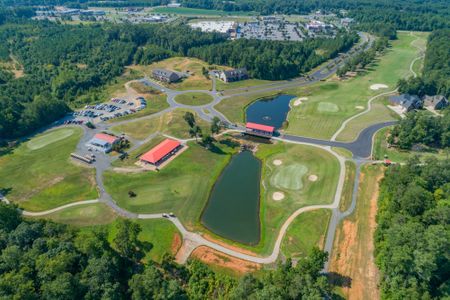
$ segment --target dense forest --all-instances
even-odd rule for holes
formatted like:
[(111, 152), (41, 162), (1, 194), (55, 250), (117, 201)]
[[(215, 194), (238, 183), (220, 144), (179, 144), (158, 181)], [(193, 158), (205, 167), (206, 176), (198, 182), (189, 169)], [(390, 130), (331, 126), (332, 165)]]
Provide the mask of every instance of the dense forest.
[(443, 95), (450, 97), (450, 45), (450, 29), (435, 30), (429, 35), (422, 73), (420, 77), (400, 80), (398, 84), (400, 92), (422, 96), (427, 95)]
[(186, 266), (176, 265), (168, 255), (161, 264), (151, 261), (143, 261), (143, 249), (151, 248), (151, 245), (140, 242), (137, 237), (141, 229), (139, 224), (126, 220), (116, 223), (116, 235), (109, 242), (107, 232), (100, 227), (87, 230), (78, 230), (68, 226), (45, 221), (24, 220), (16, 208), (0, 202), (0, 299), (7, 299), (168, 299), (240, 299), (318, 299), (331, 298), (333, 286), (329, 285), (326, 278), (321, 273), (327, 254), (317, 249), (313, 249), (308, 257), (300, 260), (294, 268), (289, 260), (272, 271), (263, 271), (261, 276), (246, 275), (239, 280), (214, 272), (200, 261), (190, 261)]
[(416, 156), (403, 166), (398, 165), (390, 167), (386, 172), (382, 183), (378, 202), (377, 227), (375, 235), (375, 244), (376, 262), (381, 272), (381, 279), (380, 283), (382, 299), (449, 299), (450, 293), (450, 160), (439, 161), (431, 158), (422, 164)]
[(410, 149), (415, 145), (423, 145), (434, 148), (445, 148), (450, 147), (450, 109), (446, 109), (443, 113), (443, 116), (436, 116), (432, 115), (428, 112), (422, 111), (408, 113), (406, 118), (402, 119), (393, 129), (388, 139), (388, 142), (393, 145), (397, 146), (402, 149)]
[(211, 64), (226, 65), (236, 67), (246, 67), (251, 77), (270, 80), (279, 80), (292, 78), (309, 71), (316, 66), (331, 58), (334, 58), (340, 52), (344, 52), (350, 48), (358, 39), (357, 33), (343, 33), (332, 39), (321, 38), (308, 40), (301, 42), (287, 42), (241, 39), (234, 41), (229, 41), (222, 43), (193, 48), (188, 52), (189, 56), (196, 57), (206, 61)]

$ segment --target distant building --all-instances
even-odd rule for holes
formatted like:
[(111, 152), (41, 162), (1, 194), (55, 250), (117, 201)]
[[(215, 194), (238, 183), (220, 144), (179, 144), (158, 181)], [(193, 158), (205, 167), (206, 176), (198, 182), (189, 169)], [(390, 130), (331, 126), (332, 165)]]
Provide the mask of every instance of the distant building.
[(323, 31), (329, 28), (332, 28), (332, 25), (328, 24), (325, 24), (324, 22), (316, 20), (313, 20), (305, 26), (310, 31), (314, 32), (318, 32)]
[(176, 72), (164, 69), (154, 69), (152, 72), (152, 77), (160, 81), (170, 83), (179, 81), (181, 78), (181, 76), (177, 73)]
[(246, 68), (238, 68), (240, 69), (227, 70), (218, 72), (218, 78), (223, 81), (226, 82), (233, 82), (242, 80), (250, 78), (249, 77)]
[(246, 133), (252, 135), (271, 138), (275, 132), (275, 128), (271, 126), (264, 125), (250, 122), (246, 122)]
[(418, 109), (422, 108), (423, 104), (422, 100), (417, 96), (416, 95), (402, 94), (403, 95), (395, 96), (391, 96), (390, 95), (389, 100), (392, 105), (396, 105), (400, 106), (407, 112), (408, 112), (414, 109)]
[(167, 139), (162, 142), (144, 154), (139, 158), (142, 163), (149, 164), (156, 166), (158, 166), (164, 162), (182, 148), (181, 142), (171, 139)]
[(355, 19), (349, 18), (344, 18), (342, 19), (341, 20), (341, 24), (344, 26), (348, 26), (355, 21), (353, 20)]
[(105, 11), (101, 10), (81, 10), (80, 13), (81, 15), (90, 16), (104, 16), (106, 14)]
[(449, 104), (449, 102), (445, 96), (441, 95), (437, 95), (433, 96), (425, 96), (424, 101), (424, 105), (429, 108), (436, 110), (440, 110), (446, 108)]
[(98, 133), (85, 145), (88, 147), (93, 148), (99, 151), (106, 153), (112, 151), (113, 146), (121, 140), (118, 137), (111, 135), (103, 133)]

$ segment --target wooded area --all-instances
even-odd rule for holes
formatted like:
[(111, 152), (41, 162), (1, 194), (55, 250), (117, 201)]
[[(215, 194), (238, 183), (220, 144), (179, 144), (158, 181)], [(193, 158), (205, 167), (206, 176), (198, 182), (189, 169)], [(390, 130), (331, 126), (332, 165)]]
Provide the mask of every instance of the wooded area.
[(216, 299), (220, 298), (235, 299), (299, 299), (305, 297), (309, 299), (320, 299), (333, 297), (332, 286), (328, 284), (325, 276), (320, 273), (328, 255), (315, 247), (307, 258), (301, 259), (294, 268), (289, 260), (272, 271), (265, 271), (259, 276), (247, 275), (238, 280), (232, 277), (213, 272), (210, 268), (198, 261), (190, 261), (186, 266), (176, 265), (168, 255), (161, 264), (152, 261), (142, 262), (145, 249), (151, 248), (152, 244), (139, 242), (138, 235), (141, 229), (139, 224), (125, 219), (117, 223), (115, 236), (109, 241), (106, 231), (101, 228), (80, 230), (68, 226), (45, 221), (23, 220), (17, 208), (0, 202), (0, 298), (9, 299), (160, 299)]
[(441, 160), (429, 159), (424, 164), (415, 156), (404, 166), (396, 165), (388, 169), (382, 182), (378, 206), (377, 222), (378, 226), (375, 234), (376, 262), (381, 272), (381, 295), (383, 299), (447, 299), (450, 295), (450, 257), (449, 253), (450, 245), (450, 160)]

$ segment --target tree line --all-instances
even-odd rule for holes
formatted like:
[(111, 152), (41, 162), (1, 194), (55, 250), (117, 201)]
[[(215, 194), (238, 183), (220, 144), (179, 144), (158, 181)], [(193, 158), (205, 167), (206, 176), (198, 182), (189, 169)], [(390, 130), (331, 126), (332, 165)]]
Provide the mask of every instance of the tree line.
[(443, 95), (450, 98), (450, 64), (448, 63), (450, 60), (450, 29), (443, 29), (434, 31), (433, 31), (428, 38), (422, 74), (416, 78), (412, 77), (408, 79), (403, 79), (399, 80), (398, 84), (400, 92), (422, 96), (427, 95)]
[(346, 52), (358, 39), (357, 33), (342, 33), (331, 39), (324, 38), (310, 39), (300, 42), (286, 42), (262, 40), (250, 39), (252, 40), (242, 39), (198, 47), (191, 48), (187, 55), (199, 58), (206, 61), (211, 64), (226, 65), (238, 68), (246, 68), (250, 76), (254, 78), (270, 80), (282, 80), (297, 77), (301, 74), (309, 71), (313, 68), (326, 61), (337, 56), (339, 52)]
[(410, 149), (415, 145), (419, 144), (434, 148), (445, 148), (450, 147), (450, 109), (446, 109), (443, 113), (443, 116), (435, 116), (423, 111), (413, 112), (407, 114), (406, 118), (402, 119), (393, 129), (388, 139), (388, 142), (393, 145), (397, 146), (402, 149)]
[(377, 221), (378, 225), (375, 234), (375, 250), (376, 262), (381, 272), (380, 286), (382, 299), (447, 299), (450, 295), (450, 252), (450, 188), (450, 160), (443, 160), (429, 159), (422, 163), (417, 156), (409, 160), (404, 166), (396, 165), (387, 169), (381, 184), (378, 204)]
[(0, 299), (126, 299), (141, 300), (148, 299), (305, 299), (321, 299), (333, 297), (333, 288), (321, 272), (328, 255), (314, 247), (308, 257), (300, 259), (295, 267), (289, 260), (272, 270), (263, 271), (258, 277), (249, 274), (239, 279), (214, 272), (200, 261), (192, 260), (185, 265), (177, 265), (170, 256), (166, 255), (161, 263), (143, 260), (145, 249), (150, 249), (152, 245), (139, 240), (138, 236), (142, 229), (138, 223), (122, 219), (116, 222), (115, 235), (108, 241), (108, 231), (103, 227), (82, 230), (48, 221), (23, 219), (17, 208), (0, 202)]

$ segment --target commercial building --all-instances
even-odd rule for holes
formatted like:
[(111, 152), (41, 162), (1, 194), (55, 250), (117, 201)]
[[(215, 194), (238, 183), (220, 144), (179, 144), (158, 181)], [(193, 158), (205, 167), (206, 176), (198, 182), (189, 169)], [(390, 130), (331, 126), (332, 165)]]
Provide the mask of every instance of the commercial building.
[(240, 69), (227, 70), (218, 72), (218, 78), (223, 81), (226, 82), (233, 82), (242, 80), (250, 78), (249, 77), (246, 68), (238, 68)]
[(164, 69), (154, 69), (152, 72), (152, 77), (160, 81), (170, 83), (178, 81), (181, 79), (181, 76), (177, 73), (176, 72)]
[(97, 133), (86, 145), (87, 147), (96, 149), (97, 150), (106, 153), (110, 152), (115, 144), (119, 142), (119, 138), (115, 136), (103, 133)]
[(252, 135), (271, 138), (275, 132), (275, 128), (271, 126), (260, 124), (250, 122), (246, 122), (246, 133)]
[(140, 161), (146, 164), (150, 164), (156, 166), (160, 165), (182, 148), (181, 142), (171, 139), (167, 139), (162, 142), (149, 151), (144, 154), (140, 157)]

